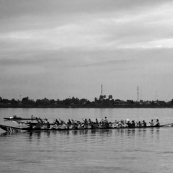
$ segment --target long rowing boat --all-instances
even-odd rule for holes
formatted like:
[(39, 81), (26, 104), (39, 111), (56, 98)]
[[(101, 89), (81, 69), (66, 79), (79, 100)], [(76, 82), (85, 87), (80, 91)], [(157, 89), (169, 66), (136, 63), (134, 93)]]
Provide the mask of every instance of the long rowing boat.
[(155, 126), (138, 127), (111, 127), (95, 128), (68, 128), (60, 126), (59, 127), (55, 127), (47, 128), (46, 126), (42, 127), (33, 127), (35, 128), (27, 127), (17, 127), (2, 125), (0, 125), (0, 128), (7, 132), (16, 132), (29, 131), (27, 132), (36, 131), (63, 131), (78, 130), (86, 130), (101, 129), (138, 129), (153, 128), (169, 127), (173, 127), (173, 126), (169, 124), (169, 125), (167, 124), (165, 125)]
[(106, 121), (102, 121), (102, 124), (94, 122), (87, 123), (78, 121), (78, 123), (73, 122), (72, 124), (65, 123), (64, 121), (60, 120), (61, 122), (61, 124), (57, 124), (57, 122), (49, 123), (46, 118), (45, 121), (39, 118), (31, 116), (33, 117), (29, 118), (23, 118), (15, 116), (12, 117), (8, 118), (4, 118), (4, 120), (17, 122), (16, 123), (20, 125), (17, 127), (9, 126), (0, 124), (0, 128), (7, 132), (14, 132), (29, 131), (27, 132), (34, 131), (61, 131), (78, 130), (82, 130), (101, 129), (127, 129), (152, 128), (169, 127), (173, 127), (173, 123), (169, 124), (161, 125), (152, 125), (150, 123), (150, 126), (144, 125), (146, 126), (129, 126), (128, 123), (124, 124), (125, 126), (117, 125), (117, 123), (113, 123)]

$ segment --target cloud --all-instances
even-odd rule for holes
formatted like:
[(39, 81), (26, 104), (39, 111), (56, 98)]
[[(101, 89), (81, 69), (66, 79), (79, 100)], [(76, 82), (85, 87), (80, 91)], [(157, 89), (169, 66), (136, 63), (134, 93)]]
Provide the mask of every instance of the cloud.
[(62, 14), (69, 15), (77, 13), (98, 13), (103, 12), (105, 13), (115, 11), (129, 11), (133, 10), (137, 8), (146, 8), (155, 6), (159, 4), (168, 3), (172, 1), (170, 0), (147, 0), (143, 1), (135, 0), (128, 1), (130, 0), (115, 0), (117, 1), (111, 0), (82, 0), (84, 1), (78, 0), (69, 1), (67, 0), (48, 0), (50, 1), (44, 0), (36, 0), (32, 1), (22, 0), (11, 0), (5, 1), (7, 0), (1, 0), (0, 3), (0, 14), (1, 18), (13, 17), (16, 16), (18, 17), (22, 15), (26, 16), (32, 14), (35, 16), (39, 15), (51, 15), (55, 13), (59, 15)]
[[(153, 86), (158, 84), (156, 78), (160, 80), (167, 76), (166, 80), (170, 81), (172, 74), (171, 68), (173, 51), (173, 33), (172, 35), (173, 21), (172, 2), (165, 0), (150, 1), (128, 0), (89, 0), (85, 1), (77, 0), (72, 1), (62, 0), (55, 1), (37, 0), (33, 1), (19, 0), (2, 0), (0, 3), (0, 21), (1, 25), (0, 32), (0, 79), (3, 84), (1, 92), (5, 90), (6, 86), (17, 94), (21, 90), (15, 88), (24, 88), (22, 93), (27, 93), (32, 87), (31, 91), (43, 95), (46, 93), (54, 96), (54, 90), (61, 96), (65, 96), (73, 93), (83, 95), (82, 91), (86, 91), (86, 95), (92, 97), (94, 92), (87, 90), (95, 87), (103, 82), (109, 86), (110, 91), (114, 91), (114, 86), (119, 87), (118, 95), (126, 93), (128, 98), (129, 90), (135, 88), (139, 83), (147, 85), (151, 82)], [(129, 88), (125, 92), (126, 85)], [(5, 92), (8, 96), (8, 91)]]
[[(32, 29), (31, 28), (23, 30), (23, 27), (17, 31), (11, 31), (0, 34), (0, 43), (2, 47), (0, 51), (7, 50), (37, 50), (45, 50), (74, 49), (94, 50), (96, 49), (100, 50), (101, 49), (109, 50), (120, 49), (125, 49), (129, 48), (134, 49), (143, 48), (172, 48), (172, 29), (173, 21), (172, 17), (173, 13), (171, 4), (165, 4), (157, 5), (153, 7), (144, 8), (140, 9), (136, 8), (133, 13), (128, 11), (124, 12), (120, 11), (116, 12), (112, 11), (106, 13), (102, 11), (99, 15), (97, 13), (93, 14), (87, 14), (83, 13), (79, 18), (72, 16), (76, 19), (71, 22), (69, 17), (69, 23), (60, 24), (56, 22), (56, 18), (52, 17), (52, 23), (56, 23), (51, 27), (48, 27), (51, 22), (45, 23), (46, 26), (44, 27), (44, 22), (37, 27)], [(40, 18), (37, 18), (35, 22), (33, 18), (34, 24)], [(133, 5), (136, 7), (135, 2)]]

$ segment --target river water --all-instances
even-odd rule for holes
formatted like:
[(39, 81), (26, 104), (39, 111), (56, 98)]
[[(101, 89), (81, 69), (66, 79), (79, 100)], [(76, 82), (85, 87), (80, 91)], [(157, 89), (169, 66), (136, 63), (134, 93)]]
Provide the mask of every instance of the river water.
[[(1, 130), (0, 131), (0, 172), (5, 173), (36, 173), (56, 173), (54, 172), (63, 173), (106, 173), (151, 173), (155, 172), (160, 173), (169, 173), (173, 172), (173, 128), (168, 128), (138, 129), (122, 129), (100, 130), (60, 131), (51, 132), (15, 133), (8, 134)], [(4, 122), (3, 118), (15, 115), (23, 117), (29, 117), (32, 115), (43, 118), (48, 118), (51, 123), (56, 118), (60, 118), (66, 121), (70, 118), (71, 119), (81, 120), (86, 118), (94, 121), (96, 117), (99, 121), (106, 116), (109, 121), (127, 119), (139, 121), (140, 120), (145, 120), (148, 122), (152, 119), (159, 118), (161, 124), (172, 123), (173, 121), (173, 109), (126, 109), (74, 109), (68, 108), (70, 109), (0, 109), (0, 124), (13, 125), (15, 126), (15, 123), (9, 122)]]

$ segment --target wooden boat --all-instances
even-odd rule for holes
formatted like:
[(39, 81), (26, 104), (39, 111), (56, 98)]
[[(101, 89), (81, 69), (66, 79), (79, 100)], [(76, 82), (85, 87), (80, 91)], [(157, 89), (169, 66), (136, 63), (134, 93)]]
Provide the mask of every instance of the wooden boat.
[(137, 126), (133, 127), (129, 126), (117, 126), (117, 124), (109, 122), (102, 122), (102, 124), (98, 123), (90, 122), (92, 123), (86, 124), (81, 122), (77, 123), (70, 124), (63, 122), (65, 121), (59, 120), (63, 123), (61, 124), (56, 124), (56, 122), (52, 123), (49, 123), (45, 118), (46, 122), (42, 121), (40, 118), (34, 117), (33, 116), (30, 118), (23, 118), (15, 116), (12, 117), (8, 118), (4, 118), (4, 120), (12, 121), (16, 122), (21, 126), (17, 127), (10, 126), (4, 125), (0, 125), (0, 128), (7, 132), (12, 132), (31, 131), (61, 131), (78, 130), (82, 130), (101, 129), (131, 129), (148, 128), (152, 128), (169, 127), (173, 127), (173, 123), (169, 124), (153, 126)]
[(29, 131), (27, 132), (34, 131), (63, 131), (78, 130), (91, 130), (96, 129), (94, 130), (100, 129), (98, 130), (107, 129), (137, 129), (154, 128), (169, 127), (173, 127), (172, 125), (168, 125), (168, 124), (166, 125), (161, 125), (158, 127), (159, 126), (154, 126), (138, 127), (118, 127), (112, 128), (114, 127), (104, 128), (68, 128), (62, 127), (58, 126), (60, 127), (54, 128), (53, 126), (50, 128), (45, 127), (47, 126), (39, 127), (14, 127), (12, 126), (0, 125), (0, 128), (7, 132), (16, 132)]

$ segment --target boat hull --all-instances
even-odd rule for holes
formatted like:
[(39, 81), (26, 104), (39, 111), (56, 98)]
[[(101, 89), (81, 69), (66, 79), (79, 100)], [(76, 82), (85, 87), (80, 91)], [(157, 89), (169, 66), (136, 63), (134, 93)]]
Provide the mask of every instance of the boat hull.
[(3, 125), (0, 125), (0, 128), (5, 131), (8, 132), (19, 132), (23, 131), (23, 129), (19, 127), (15, 127)]
[(22, 121), (31, 120), (29, 121), (33, 120), (36, 120), (36, 118), (24, 118), (18, 117), (16, 118), (4, 118), (4, 120), (13, 121)]
[(25, 128), (21, 127), (17, 127), (2, 125), (0, 125), (0, 128), (7, 132), (16, 132), (29, 131), (27, 132), (32, 131), (63, 131), (78, 130), (92, 130), (96, 129), (94, 130), (100, 129), (98, 130), (107, 129), (138, 129), (153, 128), (167, 127), (171, 127), (173, 126), (168, 126), (162, 125), (158, 127), (154, 126), (138, 127), (124, 127), (108, 128), (69, 128), (71, 129), (65, 128), (31, 128), (27, 127)]

